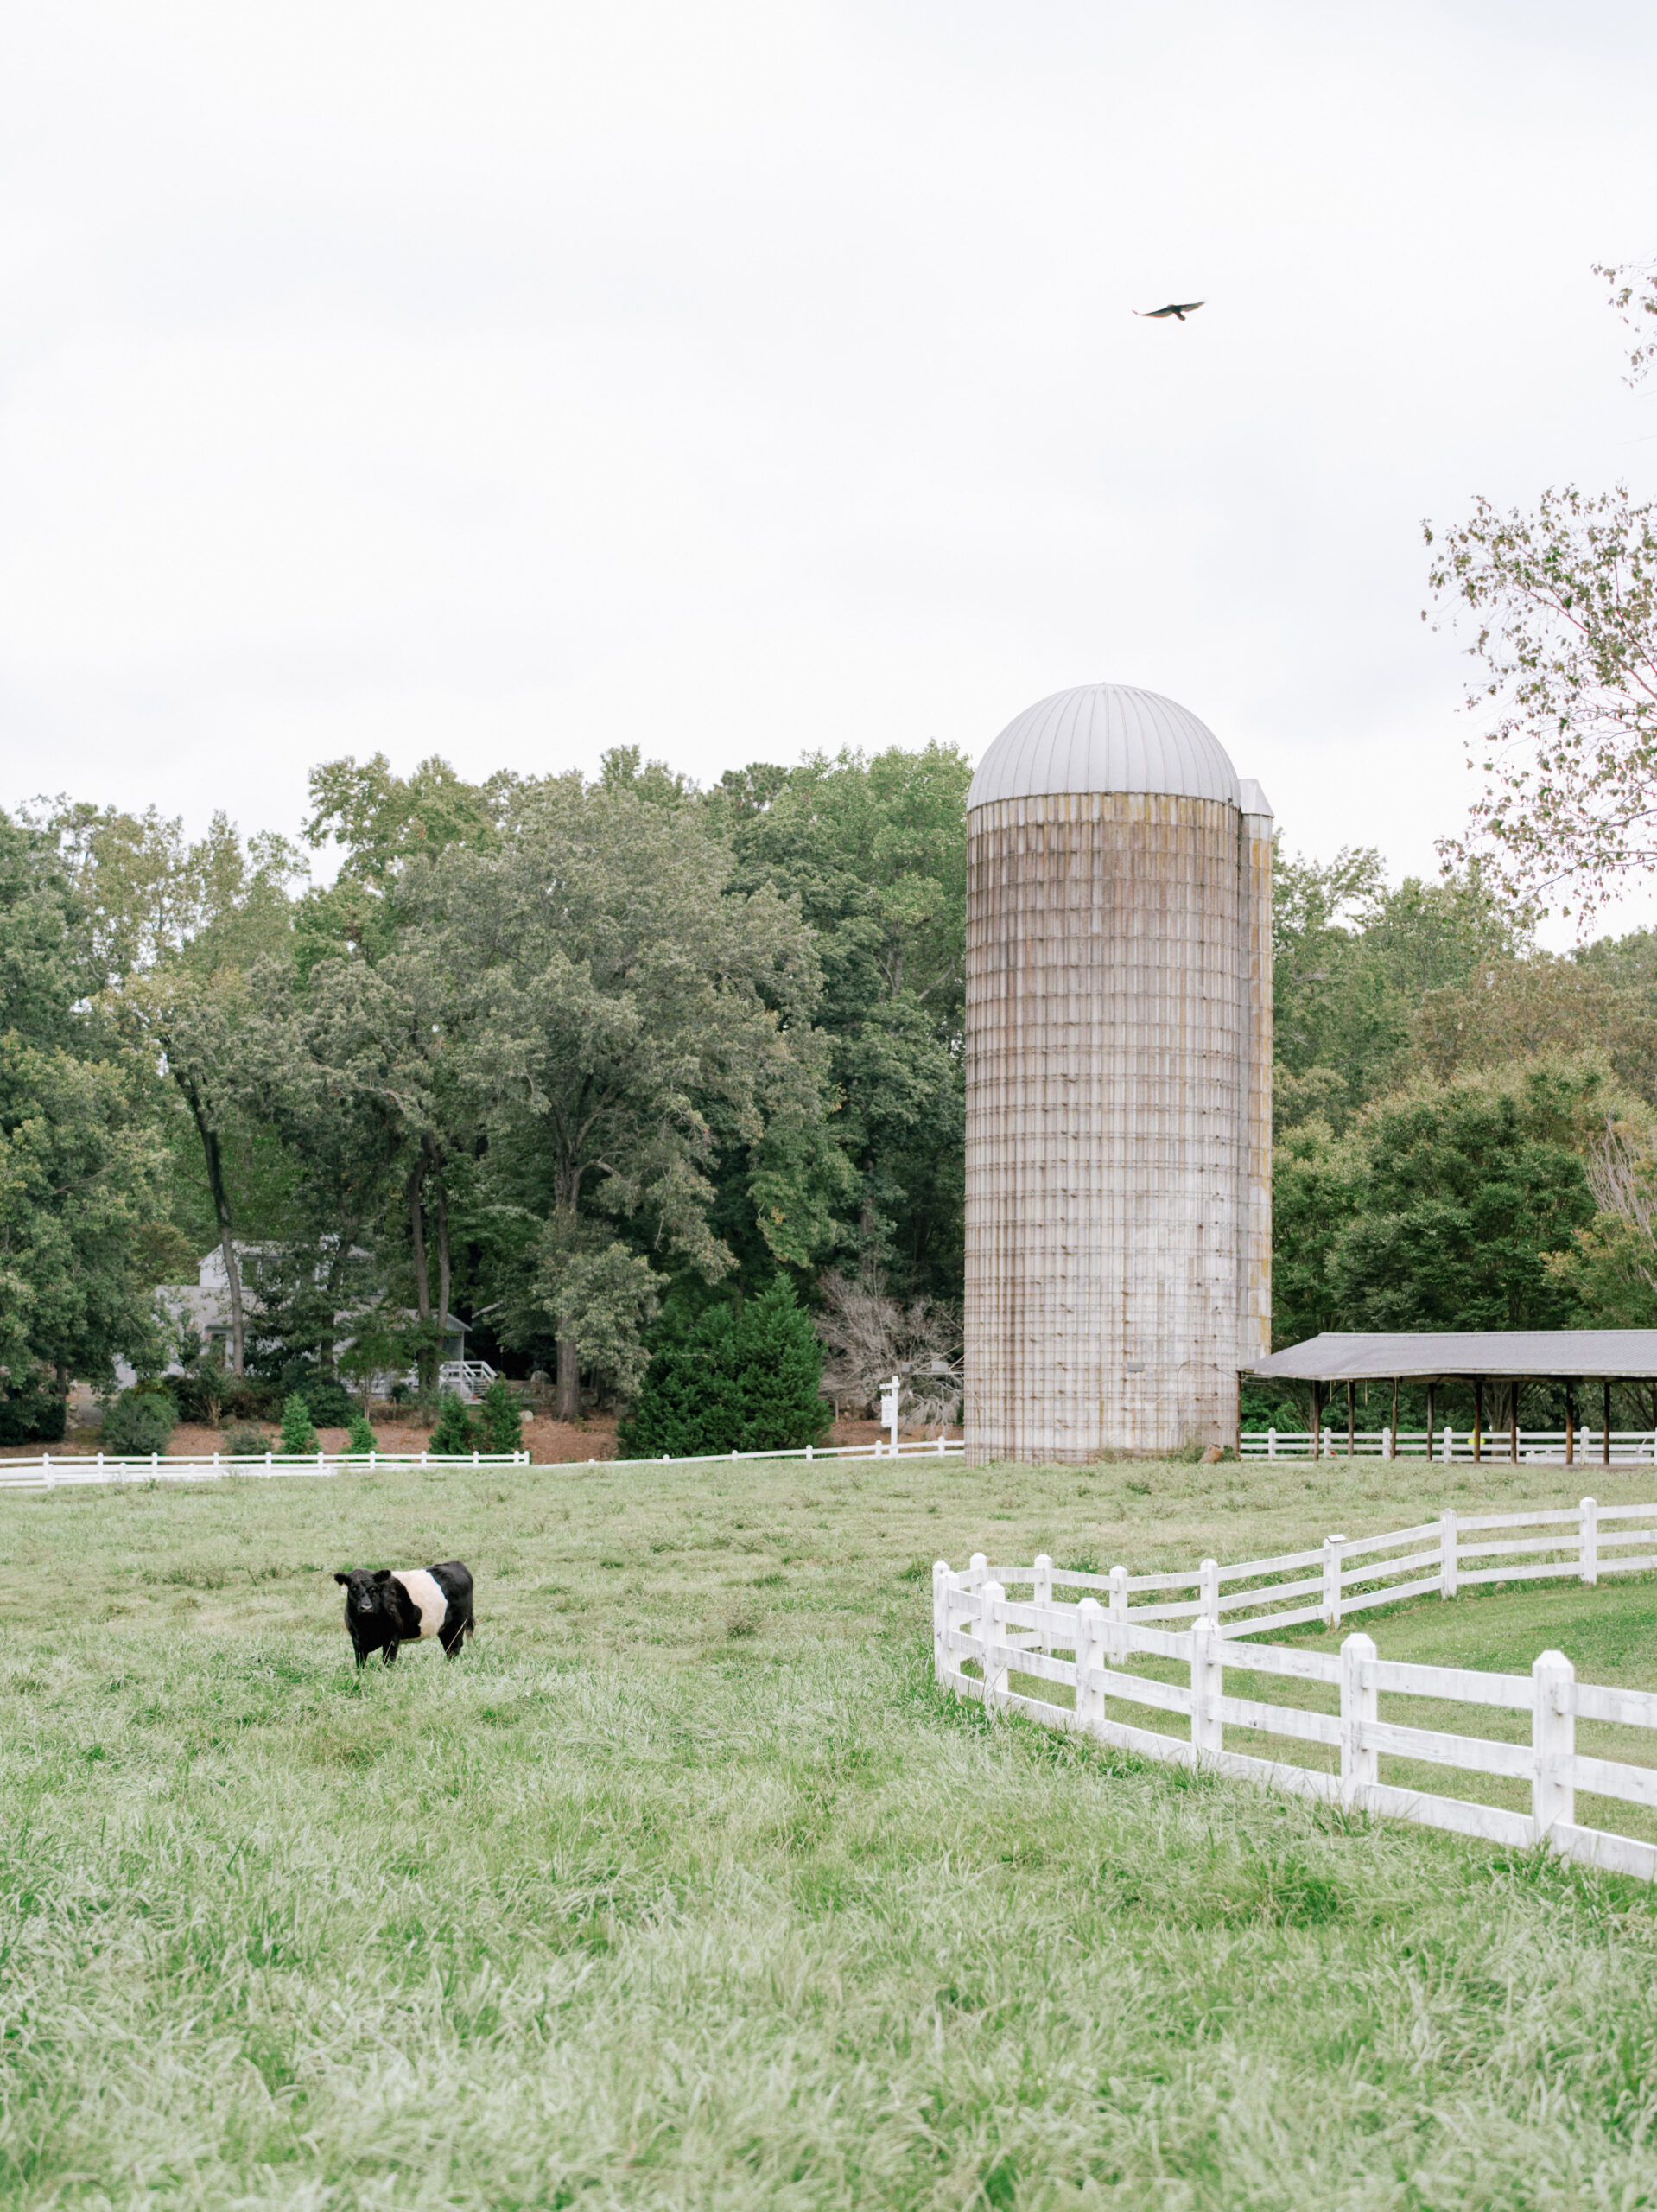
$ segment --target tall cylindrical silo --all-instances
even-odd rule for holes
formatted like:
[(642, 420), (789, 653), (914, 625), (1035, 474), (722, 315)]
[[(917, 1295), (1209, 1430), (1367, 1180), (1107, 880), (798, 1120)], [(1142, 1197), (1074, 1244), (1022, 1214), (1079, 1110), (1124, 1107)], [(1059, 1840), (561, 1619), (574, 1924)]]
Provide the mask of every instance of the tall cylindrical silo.
[(1238, 1370), (1270, 1349), (1271, 815), (1258, 785), (1241, 784), (1220, 742), (1191, 713), (1154, 693), (1098, 684), (1055, 695), (1017, 718), (987, 752), (968, 793), (966, 1233), (966, 1419), (968, 1458), (1085, 1462), (1109, 1451), (1153, 1453), (1235, 1437)]

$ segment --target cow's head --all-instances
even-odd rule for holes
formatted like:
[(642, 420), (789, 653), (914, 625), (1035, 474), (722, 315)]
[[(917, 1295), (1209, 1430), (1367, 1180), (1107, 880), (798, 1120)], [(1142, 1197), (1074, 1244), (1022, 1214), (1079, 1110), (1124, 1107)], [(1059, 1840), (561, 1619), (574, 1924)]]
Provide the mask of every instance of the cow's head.
[(347, 1614), (370, 1618), (379, 1611), (385, 1588), (391, 1578), (390, 1571), (359, 1568), (347, 1572), (335, 1572), (334, 1580), (346, 1589)]

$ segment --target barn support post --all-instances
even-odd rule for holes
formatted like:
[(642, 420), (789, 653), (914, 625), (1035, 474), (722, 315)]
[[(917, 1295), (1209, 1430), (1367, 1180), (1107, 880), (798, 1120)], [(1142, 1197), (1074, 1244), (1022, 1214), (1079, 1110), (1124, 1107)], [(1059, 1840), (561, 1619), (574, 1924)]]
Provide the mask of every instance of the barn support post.
[(1575, 1464), (1575, 1395), (1573, 1382), (1567, 1378), (1565, 1384), (1566, 1418), (1565, 1427), (1565, 1463), (1568, 1467)]
[(1426, 1394), (1426, 1457), (1430, 1462), (1436, 1457), (1436, 1446), (1434, 1431), (1436, 1403), (1436, 1383), (1429, 1380)]
[(1398, 1457), (1397, 1446), (1399, 1399), (1399, 1379), (1394, 1376), (1392, 1383), (1391, 1414), (1387, 1458), (1394, 1459)]
[(1519, 1381), (1515, 1377), (1509, 1386), (1509, 1463), (1517, 1465), (1519, 1459)]
[(1603, 1396), (1602, 1465), (1608, 1466), (1610, 1463), (1611, 1399), (1611, 1382), (1607, 1379), (1603, 1384)]
[(1348, 1458), (1351, 1459), (1355, 1455), (1355, 1384), (1349, 1379), (1346, 1385), (1348, 1421), (1347, 1428)]
[(1483, 1410), (1482, 1377), (1475, 1376), (1474, 1381), (1475, 1414), (1473, 1436), (1473, 1456), (1476, 1465), (1482, 1461)]

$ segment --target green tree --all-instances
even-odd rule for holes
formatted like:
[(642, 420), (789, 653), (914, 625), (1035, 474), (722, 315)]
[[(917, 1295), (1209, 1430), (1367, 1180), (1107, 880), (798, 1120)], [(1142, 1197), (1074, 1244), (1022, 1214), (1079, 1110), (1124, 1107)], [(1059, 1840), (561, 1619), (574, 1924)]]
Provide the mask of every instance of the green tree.
[(735, 851), (740, 885), (769, 884), (794, 899), (816, 934), (824, 983), (817, 1019), (829, 1042), (831, 1077), (841, 1103), (831, 1126), (850, 1173), (835, 1201), (842, 1243), (856, 1249), (862, 1272), (888, 1276), (900, 1293), (960, 1297), (964, 1257), (965, 803), (972, 767), (957, 749), (933, 743), (919, 750), (810, 756), (794, 770), (759, 764), (728, 773), (708, 796), (708, 816)]
[[(695, 810), (662, 805), (625, 783), (589, 785), (574, 775), (519, 789), (499, 852), (452, 849), (411, 880), (404, 895), (450, 973), (465, 976), (481, 1009), (468, 1028), (460, 1084), (488, 1106), (488, 1146), (479, 1202), (498, 1225), (498, 1270), (534, 1274), (546, 1253), (545, 1224), (562, 1266), (616, 1241), (713, 1281), (731, 1269), (735, 1255), (709, 1221), (722, 1157), (739, 1144), (746, 1154), (749, 1218), (770, 1264), (807, 1265), (834, 1232), (822, 1179), (834, 1149), (824, 1131), (823, 1046), (811, 1022), (821, 981), (809, 935), (797, 912), (765, 884), (746, 893), (729, 889), (730, 858), (705, 832)], [(557, 1336), (558, 1407), (566, 1420), (579, 1414), (580, 1351), (567, 1327)]]
[(436, 1454), (456, 1455), (469, 1452), (477, 1448), (471, 1416), (458, 1394), (446, 1389), (440, 1394), (437, 1420), (430, 1433), (429, 1450)]
[(707, 1308), (688, 1329), (658, 1346), (637, 1405), (618, 1430), (622, 1452), (638, 1458), (694, 1456), (720, 1452), (789, 1449), (819, 1440), (831, 1421), (831, 1410), (820, 1391), (824, 1350), (785, 1279), (777, 1278), (759, 1296), (737, 1304), (722, 1300)]
[[(1635, 504), (1625, 486), (1595, 494), (1571, 486), (1543, 491), (1533, 512), (1504, 512), (1481, 496), (1468, 520), (1444, 531), (1425, 524), (1430, 587), (1452, 623), (1465, 617), (1475, 631), (1467, 652), (1476, 664), (1464, 702), (1482, 727), (1467, 745), (1467, 762), (1486, 779), (1464, 835), (1440, 843), (1451, 857), (1481, 856), (1512, 899), (1589, 918), (1629, 879), (1641, 880), (1657, 860), (1657, 503)], [(1654, 360), (1649, 318), (1657, 315), (1657, 278), (1651, 270), (1602, 270), (1613, 283), (1612, 302), (1636, 330), (1629, 381), (1643, 378)]]
[(318, 1448), (318, 1438), (305, 1397), (298, 1392), (292, 1392), (283, 1402), (280, 1425), (280, 1449), (284, 1453), (296, 1455), (313, 1454)]
[(1344, 1129), (1357, 1109), (1409, 1071), (1409, 1052), (1424, 993), (1452, 988), (1495, 963), (1508, 963), (1529, 944), (1529, 918), (1507, 909), (1473, 868), (1432, 884), (1412, 878), (1388, 888), (1380, 855), (1371, 849), (1346, 849), (1328, 864), (1281, 857), (1273, 893), (1275, 1116), (1279, 1133), (1312, 1117)]
[(162, 1211), (165, 1155), (138, 1113), (139, 1079), (130, 1065), (77, 1058), (60, 1048), (37, 1050), (10, 1032), (0, 1036), (0, 1370), (10, 1382), (27, 1382), (38, 1363), (55, 1370), (62, 1390), (72, 1375), (106, 1382), (121, 1357), (143, 1371), (161, 1364), (162, 1332), (146, 1273), (144, 1230)]
[(505, 1378), (497, 1376), (486, 1389), (479, 1404), (479, 1418), (481, 1448), (491, 1453), (518, 1452), (523, 1447), (522, 1426), (524, 1407)]
[(1376, 1331), (1495, 1330), (1560, 1327), (1571, 1319), (1572, 1298), (1547, 1256), (1567, 1249), (1596, 1212), (1584, 1156), (1616, 1103), (1612, 1086), (1602, 1066), (1564, 1063), (1463, 1075), (1443, 1085), (1423, 1081), (1365, 1109), (1352, 1133), (1352, 1212), (1332, 1242), (1328, 1265), (1333, 1302), (1345, 1328)]

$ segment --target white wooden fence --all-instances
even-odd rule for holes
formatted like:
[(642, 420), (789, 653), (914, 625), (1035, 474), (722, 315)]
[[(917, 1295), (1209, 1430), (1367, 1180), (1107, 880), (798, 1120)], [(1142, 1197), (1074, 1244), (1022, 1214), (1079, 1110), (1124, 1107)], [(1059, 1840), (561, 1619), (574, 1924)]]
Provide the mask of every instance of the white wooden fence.
[(1325, 1424), (1319, 1432), (1274, 1428), (1242, 1432), (1240, 1440), (1241, 1458), (1273, 1459), (1336, 1459), (1352, 1456), (1387, 1459), (1427, 1458), (1444, 1463), (1478, 1460), (1495, 1463), (1657, 1465), (1657, 1431), (1609, 1431), (1588, 1427), (1559, 1430), (1457, 1429), (1449, 1425), (1428, 1430), (1358, 1430), (1349, 1439), (1344, 1425)]
[[(1571, 1662), (1559, 1651), (1542, 1652), (1527, 1676), (1382, 1661), (1369, 1635), (1349, 1635), (1337, 1656), (1235, 1641), (1203, 1612), (1185, 1630), (1159, 1629), (1089, 1595), (1071, 1605), (1053, 1600), (1044, 1560), (1031, 1571), (1037, 1592), (1031, 1603), (1014, 1602), (981, 1554), (962, 1575), (939, 1560), (933, 1571), (935, 1673), (955, 1693), (1155, 1759), (1203, 1768), (1293, 1793), (1522, 1847), (1539, 1843), (1596, 1866), (1657, 1880), (1657, 1844), (1577, 1822), (1577, 1791), (1657, 1808), (1657, 1767), (1577, 1751), (1578, 1719), (1657, 1732), (1657, 1694), (1578, 1683)], [(1529, 1744), (1453, 1734), (1379, 1717), (1382, 1694), (1530, 1713)], [(1444, 1765), (1529, 1784), (1529, 1813), (1406, 1787), (1380, 1778), (1382, 1757)], [(1337, 1694), (1334, 1711), (1228, 1694), (1226, 1675), (1239, 1673), (1319, 1685)], [(1226, 1748), (1227, 1727), (1318, 1746), (1338, 1756), (1337, 1771)], [(1121, 1706), (1178, 1715), (1187, 1732), (1177, 1736), (1118, 1718)], [(1184, 1680), (1163, 1680), (1127, 1671), (1133, 1660), (1149, 1657), (1188, 1669)], [(1071, 1705), (1010, 1687), (1013, 1675), (1070, 1691)]]
[[(530, 1452), (436, 1454), (427, 1452), (289, 1454), (269, 1451), (257, 1456), (203, 1455), (54, 1455), (0, 1459), (0, 1491), (50, 1489), (76, 1485), (157, 1481), (191, 1482), (232, 1477), (331, 1476), (342, 1472), (416, 1468), (461, 1469), (530, 1465)], [(543, 1463), (546, 1466), (681, 1467), (776, 1459), (865, 1459), (894, 1456), (935, 1458), (962, 1454), (964, 1443), (941, 1436), (935, 1440), (883, 1440), (843, 1446), (806, 1446), (754, 1452), (733, 1452), (661, 1459)]]
[(1101, 1593), (1114, 1620), (1166, 1623), (1206, 1617), (1228, 1640), (1318, 1620), (1331, 1629), (1355, 1612), (1428, 1592), (1448, 1598), (1475, 1584), (1569, 1578), (1592, 1585), (1606, 1575), (1657, 1570), (1657, 1503), (1610, 1507), (1585, 1496), (1575, 1508), (1535, 1508), (1511, 1513), (1465, 1515), (1448, 1508), (1432, 1521), (1363, 1539), (1330, 1534), (1317, 1548), (1222, 1566), (1210, 1558), (1190, 1570), (1132, 1575), (1120, 1564), (1104, 1573), (1056, 1567), (1045, 1554), (1028, 1567), (998, 1567), (989, 1572), (1000, 1586), (1030, 1584), (1035, 1603), (1051, 1602), (1055, 1587)]

